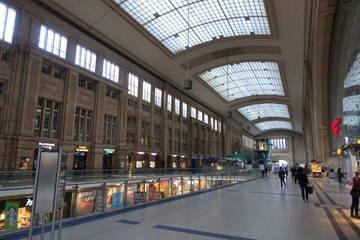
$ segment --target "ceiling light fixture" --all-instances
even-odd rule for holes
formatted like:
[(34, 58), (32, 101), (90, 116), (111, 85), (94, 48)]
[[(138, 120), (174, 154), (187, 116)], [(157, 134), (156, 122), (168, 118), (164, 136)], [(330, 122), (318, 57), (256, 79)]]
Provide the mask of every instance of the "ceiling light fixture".
[(189, 15), (189, 0), (187, 0), (187, 22), (188, 26), (187, 33), (187, 39), (186, 54), (187, 60), (186, 73), (187, 71), (186, 79), (184, 81), (184, 88), (188, 90), (191, 90), (192, 88), (192, 81), (189, 77), (189, 34), (190, 28)]

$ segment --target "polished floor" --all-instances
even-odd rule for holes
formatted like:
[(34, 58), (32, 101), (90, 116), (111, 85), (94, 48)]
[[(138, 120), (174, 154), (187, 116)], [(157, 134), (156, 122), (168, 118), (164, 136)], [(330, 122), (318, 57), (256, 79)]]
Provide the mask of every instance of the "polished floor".
[[(62, 234), (62, 239), (70, 239), (74, 240), (83, 239), (101, 240), (106, 239), (163, 240), (205, 240), (228, 239), (232, 240), (249, 239), (272, 239), (276, 240), (289, 239), (293, 240), (300, 239), (318, 239), (360, 239), (360, 220), (350, 219), (349, 214), (350, 197), (349, 193), (350, 188), (333, 180), (325, 179), (310, 179), (314, 187), (314, 194), (310, 195), (309, 202), (302, 201), (299, 185), (295, 185), (290, 176), (285, 187), (280, 187), (280, 182), (275, 174), (268, 177), (180, 199), (166, 202), (129, 211), (110, 216), (85, 221), (70, 225), (65, 225)], [(35, 235), (32, 239), (40, 239), (40, 235)], [(25, 236), (11, 239), (26, 239)], [(49, 239), (49, 233), (45, 234), (45, 239)]]

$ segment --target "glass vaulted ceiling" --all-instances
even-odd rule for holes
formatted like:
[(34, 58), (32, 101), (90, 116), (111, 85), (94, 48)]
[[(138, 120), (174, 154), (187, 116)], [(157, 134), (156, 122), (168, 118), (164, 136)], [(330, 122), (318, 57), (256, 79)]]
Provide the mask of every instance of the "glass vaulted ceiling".
[(259, 118), (274, 117), (290, 118), (289, 111), (287, 105), (283, 104), (271, 103), (263, 103), (261, 104), (255, 104), (246, 106), (238, 109), (239, 112), (250, 121), (251, 121), (255, 120)]
[[(228, 0), (224, 1), (212, 0), (120, 0), (114, 0), (117, 4), (174, 54), (184, 50), (188, 44), (188, 29), (190, 26), (189, 35), (189, 45), (190, 47), (221, 38), (226, 37), (254, 35), (269, 35), (271, 34), (267, 16), (264, 4), (264, 0)], [(188, 22), (188, 1), (189, 3), (189, 25)]]
[(203, 80), (226, 100), (230, 102), (236, 99), (257, 95), (273, 95), (284, 96), (284, 92), (279, 70), (278, 62), (240, 62), (242, 63), (232, 64), (221, 66), (199, 74), (199, 77)]
[(265, 121), (267, 122), (263, 122), (255, 124), (256, 127), (261, 131), (263, 131), (271, 129), (288, 129), (292, 130), (292, 126), (291, 122), (281, 121)]

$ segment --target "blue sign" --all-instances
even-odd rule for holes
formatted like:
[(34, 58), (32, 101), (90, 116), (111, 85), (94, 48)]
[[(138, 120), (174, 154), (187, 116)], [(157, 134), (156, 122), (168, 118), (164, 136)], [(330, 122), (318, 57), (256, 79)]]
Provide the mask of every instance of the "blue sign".
[(264, 164), (264, 159), (259, 159), (258, 162), (259, 160), (259, 164)]
[(112, 209), (123, 207), (124, 194), (123, 192), (119, 192), (117, 193), (113, 193), (112, 196)]

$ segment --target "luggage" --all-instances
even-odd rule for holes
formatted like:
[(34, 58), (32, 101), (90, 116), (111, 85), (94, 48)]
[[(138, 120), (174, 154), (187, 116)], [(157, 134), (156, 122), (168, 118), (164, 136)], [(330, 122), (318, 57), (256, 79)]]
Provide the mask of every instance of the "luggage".
[(313, 187), (312, 186), (308, 186), (307, 188), (306, 186), (306, 190), (308, 194), (313, 194)]

